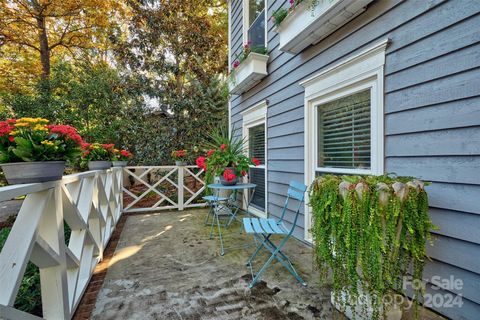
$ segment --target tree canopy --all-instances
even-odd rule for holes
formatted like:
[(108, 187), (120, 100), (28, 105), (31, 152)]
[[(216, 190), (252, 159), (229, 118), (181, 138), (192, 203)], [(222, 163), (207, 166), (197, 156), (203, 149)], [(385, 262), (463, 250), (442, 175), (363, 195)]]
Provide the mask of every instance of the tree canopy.
[(138, 163), (159, 164), (168, 163), (170, 152), (175, 149), (192, 147), (199, 144), (212, 128), (225, 121), (227, 113), (227, 96), (225, 74), (227, 67), (227, 18), (225, 1), (211, 0), (101, 0), (0, 0), (0, 110), (5, 116), (43, 116), (54, 122), (62, 122), (76, 126), (87, 140), (105, 142), (114, 142), (135, 152)]

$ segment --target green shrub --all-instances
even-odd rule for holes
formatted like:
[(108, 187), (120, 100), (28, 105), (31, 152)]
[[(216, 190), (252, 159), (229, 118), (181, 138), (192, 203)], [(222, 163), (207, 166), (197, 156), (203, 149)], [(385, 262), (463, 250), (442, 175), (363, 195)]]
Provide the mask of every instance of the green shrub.
[[(41, 292), (40, 289), (40, 276), (38, 267), (32, 263), (28, 262), (25, 272), (24, 277), (21, 284), (16, 298), (14, 306), (15, 308), (38, 316), (42, 316)], [(0, 230), (0, 252), (3, 247), (12, 228), (4, 228)]]

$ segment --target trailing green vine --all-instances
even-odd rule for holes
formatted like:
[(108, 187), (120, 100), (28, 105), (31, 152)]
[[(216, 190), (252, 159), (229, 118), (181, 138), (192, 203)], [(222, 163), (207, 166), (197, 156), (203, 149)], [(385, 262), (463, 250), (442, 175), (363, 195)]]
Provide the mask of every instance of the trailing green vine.
[[(403, 286), (404, 276), (408, 275), (411, 266), (413, 281), (421, 280), (426, 256), (426, 241), (430, 239), (429, 230), (435, 228), (428, 214), (428, 198), (424, 188), (424, 182), (408, 177), (372, 176), (342, 176), (326, 175), (316, 179), (310, 188), (310, 205), (313, 210), (313, 229), (315, 262), (319, 269), (321, 277), (325, 281), (330, 270), (333, 282), (332, 296), (334, 300), (344, 313), (348, 306), (355, 310), (353, 305), (365, 298), (359, 291), (370, 296), (374, 319), (382, 318), (391, 306), (383, 304), (385, 296), (396, 294), (405, 294)], [(417, 301), (421, 301), (422, 293), (420, 287), (415, 293), (415, 311), (418, 307)], [(365, 303), (361, 303), (363, 314), (369, 306)]]

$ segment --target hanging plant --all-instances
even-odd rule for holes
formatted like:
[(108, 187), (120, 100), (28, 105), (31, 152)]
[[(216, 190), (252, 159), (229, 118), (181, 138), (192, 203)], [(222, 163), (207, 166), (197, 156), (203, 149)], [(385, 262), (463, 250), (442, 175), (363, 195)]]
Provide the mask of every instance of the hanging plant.
[[(424, 183), (409, 177), (367, 176), (340, 176), (326, 175), (316, 179), (310, 189), (310, 205), (313, 210), (314, 221), (312, 231), (314, 242), (315, 261), (320, 271), (321, 277), (325, 281), (330, 269), (333, 280), (332, 299), (342, 312), (353, 306), (363, 293), (371, 297), (372, 317), (376, 319), (382, 318), (391, 307), (383, 303), (385, 297), (394, 294), (404, 294), (403, 280), (412, 270), (413, 281), (421, 281), (426, 255), (426, 241), (430, 239), (429, 230), (434, 228), (428, 213), (428, 198), (424, 188)], [(414, 296), (415, 300), (414, 307), (416, 312), (422, 297), (421, 288), (415, 288)], [(368, 306), (365, 302), (361, 306), (361, 313), (366, 314)]]

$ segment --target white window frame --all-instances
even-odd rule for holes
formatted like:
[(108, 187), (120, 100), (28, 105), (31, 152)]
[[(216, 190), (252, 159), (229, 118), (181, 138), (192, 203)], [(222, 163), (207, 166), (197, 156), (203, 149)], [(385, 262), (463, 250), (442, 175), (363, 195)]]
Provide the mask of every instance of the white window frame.
[[(256, 168), (263, 168), (265, 171), (265, 209), (266, 210), (262, 211), (250, 205), (249, 210), (252, 213), (260, 217), (266, 218), (268, 209), (268, 191), (267, 178), (268, 174), (267, 167), (267, 149), (267, 102), (263, 101), (255, 105), (242, 112), (241, 113), (243, 118), (242, 121), (242, 137), (246, 142), (246, 146), (245, 151), (248, 156), (249, 152), (249, 145), (248, 141), (249, 137), (249, 129), (258, 125), (265, 124), (265, 162)], [(247, 203), (245, 201), (250, 201), (250, 199), (244, 197), (243, 204), (244, 209)]]
[[(243, 0), (242, 6), (243, 8), (243, 37), (242, 35), (243, 40), (243, 44), (244, 44), (248, 43), (249, 39), (248, 38), (248, 31), (250, 27), (249, 22), (249, 0)], [(268, 6), (267, 8), (268, 1), (264, 0), (265, 4), (264, 8), (265, 14), (265, 42), (264, 46), (267, 47), (268, 41)]]
[[(389, 40), (385, 39), (367, 49), (300, 83), (305, 89), (305, 113), (304, 117), (305, 125), (305, 184), (310, 185), (314, 181), (316, 172), (347, 174), (365, 174), (380, 175), (384, 173), (384, 75), (385, 53)], [(317, 136), (318, 106), (327, 102), (359, 92), (370, 88), (371, 98), (371, 169), (356, 169), (326, 168), (318, 167), (317, 156), (318, 141)], [(312, 224), (310, 208), (308, 204), (308, 193), (305, 202), (305, 232), (304, 237), (306, 241), (312, 242), (312, 236), (310, 229)]]

